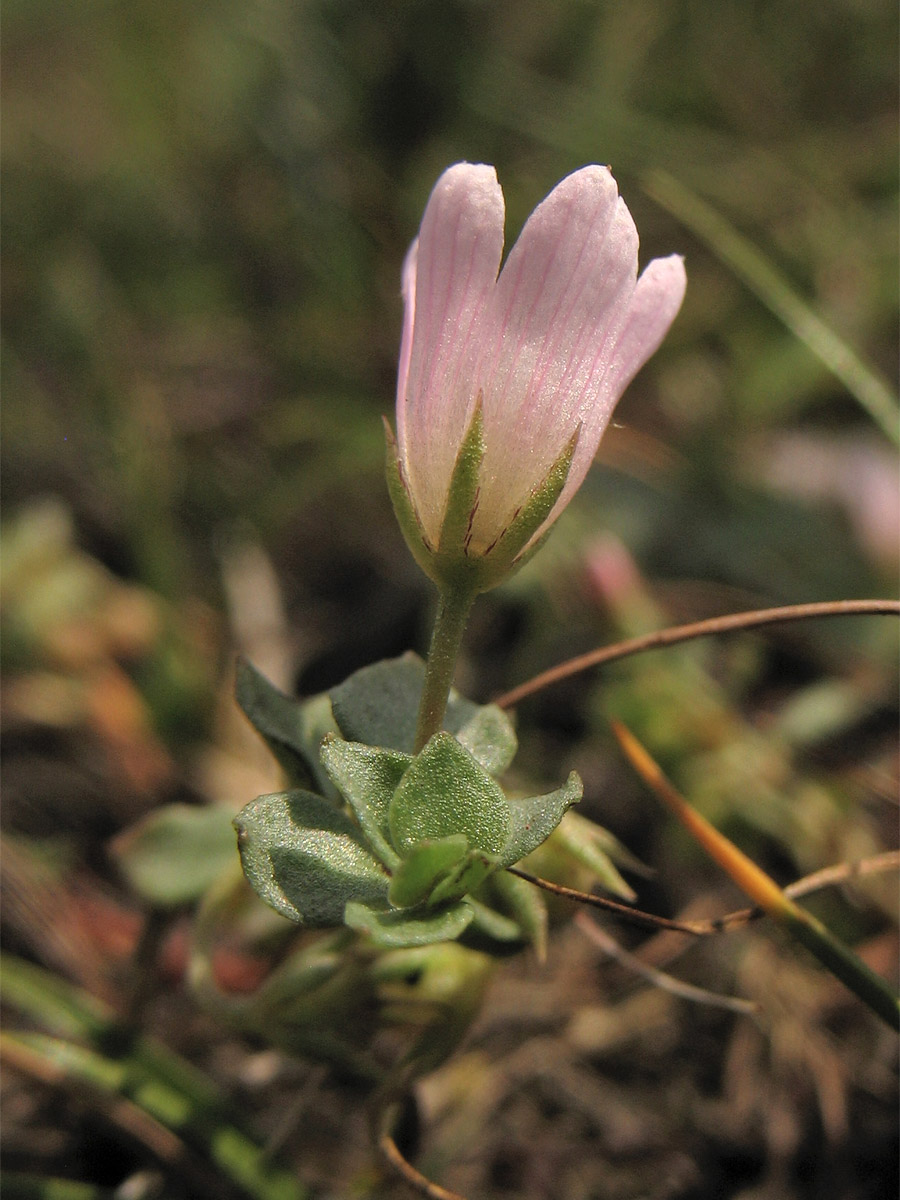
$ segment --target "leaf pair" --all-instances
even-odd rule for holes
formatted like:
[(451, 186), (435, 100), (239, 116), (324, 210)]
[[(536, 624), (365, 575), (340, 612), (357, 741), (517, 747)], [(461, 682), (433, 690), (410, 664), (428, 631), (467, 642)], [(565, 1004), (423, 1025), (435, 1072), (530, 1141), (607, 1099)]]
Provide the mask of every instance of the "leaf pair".
[[(319, 697), (303, 705), (282, 696), (247, 664), (239, 666), (238, 697), (248, 716), (296, 779), (319, 785), (318, 793), (305, 788), (261, 797), (244, 808), (235, 822), (245, 874), (258, 894), (281, 913), (305, 925), (319, 927), (343, 923), (369, 934), (381, 946), (409, 946), (456, 938), (470, 926), (489, 939), (527, 938), (536, 926), (529, 905), (517, 923), (472, 898), (491, 876), (534, 851), (556, 827), (569, 807), (581, 798), (581, 782), (574, 773), (563, 787), (547, 795), (509, 801), (493, 776), (506, 770), (516, 750), (515, 736), (504, 713), (451, 695), (445, 730), (435, 735), (416, 757), (411, 754), (424, 667), (414, 656), (407, 656), (361, 670), (330, 694), (331, 722)], [(314, 733), (331, 726), (314, 755)]]

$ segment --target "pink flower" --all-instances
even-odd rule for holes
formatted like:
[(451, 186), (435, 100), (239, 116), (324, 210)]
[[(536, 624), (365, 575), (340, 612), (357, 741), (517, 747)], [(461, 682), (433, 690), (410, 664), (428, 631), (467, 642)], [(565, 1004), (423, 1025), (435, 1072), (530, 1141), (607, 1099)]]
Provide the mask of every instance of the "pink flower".
[(659, 346), (681, 305), (687, 279), (679, 255), (653, 260), (638, 278), (638, 234), (609, 169), (590, 165), (566, 177), (532, 213), (501, 270), (505, 215), (503, 195), (492, 166), (460, 163), (444, 171), (433, 191), (403, 269), (404, 318), (397, 393), (397, 445), (391, 447), (394, 502), (417, 559), (439, 582), (446, 565), (481, 570), (477, 591), (508, 573), (557, 518), (583, 480), (618, 399), (635, 374)]

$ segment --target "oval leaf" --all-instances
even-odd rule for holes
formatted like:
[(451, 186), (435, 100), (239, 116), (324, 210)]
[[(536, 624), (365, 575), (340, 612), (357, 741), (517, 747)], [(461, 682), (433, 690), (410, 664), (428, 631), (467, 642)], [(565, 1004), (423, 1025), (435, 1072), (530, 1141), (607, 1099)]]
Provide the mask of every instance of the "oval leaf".
[(448, 733), (438, 733), (430, 740), (405, 773), (391, 801), (389, 820), (393, 844), (402, 856), (423, 840), (444, 838), (457, 834), (465, 834), (472, 848), (498, 854), (506, 844), (510, 833), (509, 805), (501, 789), (469, 752)]
[(322, 797), (302, 790), (261, 796), (246, 806), (234, 821), (244, 872), (252, 887), (265, 902), (290, 919), (311, 927), (337, 926), (343, 922), (344, 908), (349, 900), (386, 907), (389, 879), (373, 855), (364, 846), (354, 822)]
[[(334, 717), (341, 733), (347, 741), (382, 747), (411, 754), (414, 748), (419, 705), (424, 682), (425, 664), (416, 654), (408, 653), (399, 658), (375, 663), (356, 672), (330, 692)], [(458, 739), (488, 771), (497, 775), (507, 768), (515, 755), (517, 744), (511, 720), (495, 705), (479, 706), (451, 689), (444, 722), (445, 729), (456, 735)]]
[(399, 861), (398, 856), (391, 846), (388, 818), (390, 802), (403, 775), (412, 761), (410, 756), (394, 751), (339, 739), (326, 737), (320, 752), (322, 763), (331, 780), (352, 808), (372, 848), (389, 870), (393, 870)]

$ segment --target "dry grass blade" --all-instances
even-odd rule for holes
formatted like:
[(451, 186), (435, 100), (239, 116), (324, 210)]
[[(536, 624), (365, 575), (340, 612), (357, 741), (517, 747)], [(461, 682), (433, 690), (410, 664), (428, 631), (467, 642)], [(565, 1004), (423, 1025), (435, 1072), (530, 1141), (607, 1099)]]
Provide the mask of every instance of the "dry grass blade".
[(873, 972), (851, 950), (835, 939), (820, 921), (794, 903), (764, 871), (688, 804), (667, 779), (640, 742), (620, 722), (612, 722), (613, 730), (624, 753), (638, 774), (663, 804), (681, 823), (709, 855), (749, 897), (815, 955), (827, 969), (893, 1028), (900, 1029), (900, 1001), (884, 979)]

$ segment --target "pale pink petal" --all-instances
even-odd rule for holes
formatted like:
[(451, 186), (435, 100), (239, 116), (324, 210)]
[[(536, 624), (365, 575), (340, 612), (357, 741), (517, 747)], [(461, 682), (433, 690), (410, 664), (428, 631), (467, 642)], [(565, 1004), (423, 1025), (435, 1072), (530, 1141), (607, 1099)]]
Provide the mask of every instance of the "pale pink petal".
[(404, 310), (398, 368), (396, 413), (398, 442), (403, 448), (407, 445), (406, 432), (406, 419), (407, 407), (406, 400), (415, 315), (416, 282), (418, 238), (411, 245), (403, 264), (401, 288)]
[(682, 257), (677, 254), (651, 261), (640, 276), (609, 368), (607, 386), (618, 395), (622, 393), (640, 369), (658, 349), (680, 309), (686, 289), (686, 274)]
[(472, 360), (471, 342), (477, 339), (502, 258), (504, 215), (503, 196), (493, 167), (462, 163), (448, 169), (437, 182), (427, 205), (420, 231), (414, 264), (415, 278), (408, 281), (407, 297), (414, 300), (408, 363), (403, 394), (398, 396), (398, 436), (400, 451), (423, 524), (430, 537), (437, 539), (453, 463), (476, 398), (465, 370)]
[(596, 389), (595, 376), (603, 369), (628, 310), (637, 272), (637, 234), (627, 209), (618, 197), (615, 182), (606, 167), (587, 167), (564, 179), (531, 216), (502, 271), (493, 296), (478, 380), (484, 391), (486, 454), (479, 511), (475, 518), (473, 543), (488, 538), (498, 521), (506, 522), (549, 468), (575, 430)]
[(676, 254), (650, 262), (637, 281), (624, 320), (618, 329), (612, 353), (595, 379), (595, 388), (590, 389), (590, 401), (581, 411), (582, 429), (577, 450), (563, 491), (545, 527), (557, 517), (583, 482), (616, 404), (631, 380), (659, 347), (681, 306), (686, 288), (686, 275), (682, 257)]

